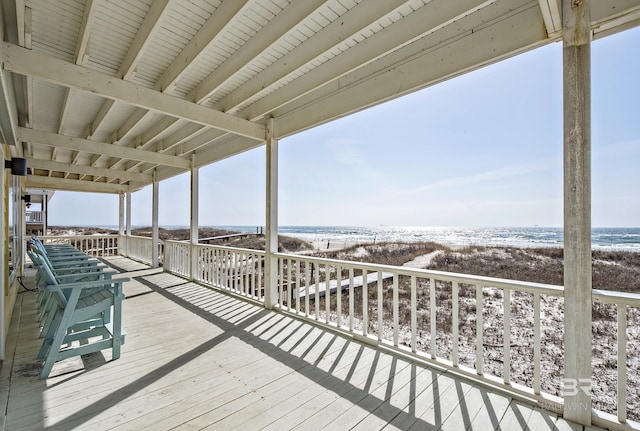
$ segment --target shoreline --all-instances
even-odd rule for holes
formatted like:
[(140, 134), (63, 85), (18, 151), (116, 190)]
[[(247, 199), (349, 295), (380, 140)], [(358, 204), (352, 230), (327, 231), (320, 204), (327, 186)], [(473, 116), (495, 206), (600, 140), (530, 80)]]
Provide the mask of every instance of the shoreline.
[[(326, 241), (330, 243), (329, 249), (343, 248), (358, 244), (386, 242), (435, 242), (452, 248), (473, 247), (504, 247), (537, 248), (542, 247), (563, 248), (563, 229), (558, 227), (489, 227), (485, 228), (449, 227), (435, 227), (371, 226), (367, 227), (357, 226), (278, 226), (279, 235), (299, 239), (313, 244), (318, 251), (327, 250)], [(593, 227), (592, 232), (592, 250), (640, 252), (640, 227)], [(264, 226), (201, 226), (200, 230), (222, 231), (230, 233), (251, 233), (264, 232)], [(190, 226), (180, 226), (168, 225), (160, 227), (161, 231), (170, 233), (182, 231), (189, 232)], [(118, 226), (94, 227), (90, 226), (76, 226), (78, 230), (96, 229), (118, 231)], [(134, 226), (133, 230), (150, 230), (150, 226)]]
[[(477, 238), (450, 240), (439, 238), (408, 236), (407, 237), (395, 236), (393, 238), (356, 235), (352, 236), (348, 233), (337, 235), (333, 233), (310, 233), (288, 232), (279, 230), (279, 237), (292, 238), (309, 243), (314, 251), (321, 252), (344, 250), (357, 245), (371, 245), (387, 243), (402, 243), (409, 244), (434, 243), (450, 249), (457, 250), (476, 247), (536, 249), (540, 248), (563, 249), (563, 242), (534, 241), (518, 240), (513, 241), (503, 240), (481, 240)], [(117, 234), (119, 229), (110, 227), (80, 226), (49, 226), (50, 235), (72, 235)], [(199, 227), (199, 237), (203, 238), (234, 233), (256, 233), (258, 229), (238, 226), (241, 230), (232, 230), (233, 226), (225, 226), (221, 227)], [(609, 245), (601, 244), (592, 244), (592, 251), (621, 252), (640, 253), (640, 243), (630, 242)], [(190, 229), (186, 227), (168, 226), (170, 227), (160, 227), (161, 239), (180, 240), (188, 240)], [(137, 226), (131, 230), (134, 235), (146, 236), (146, 232), (150, 234), (151, 226)], [(640, 237), (640, 228), (627, 228), (638, 231)], [(603, 229), (619, 229), (617, 228), (599, 228)]]

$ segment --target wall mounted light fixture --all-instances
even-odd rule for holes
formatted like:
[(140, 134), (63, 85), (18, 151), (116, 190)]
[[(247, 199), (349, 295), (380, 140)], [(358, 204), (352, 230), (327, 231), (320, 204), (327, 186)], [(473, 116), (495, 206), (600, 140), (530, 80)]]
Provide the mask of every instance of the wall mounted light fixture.
[(18, 176), (26, 176), (27, 172), (27, 164), (25, 158), (13, 158), (10, 160), (5, 160), (5, 169), (11, 169), (11, 174)]

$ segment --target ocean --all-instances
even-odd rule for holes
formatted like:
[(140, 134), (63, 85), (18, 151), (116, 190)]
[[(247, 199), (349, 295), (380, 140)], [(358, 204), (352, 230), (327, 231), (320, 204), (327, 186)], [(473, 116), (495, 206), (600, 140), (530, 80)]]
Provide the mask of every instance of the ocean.
[[(279, 226), (279, 234), (300, 238), (309, 241), (326, 241), (334, 246), (344, 244), (383, 242), (390, 241), (415, 242), (430, 241), (451, 246), (479, 245), (486, 246), (549, 247), (561, 247), (563, 243), (563, 229), (544, 227), (511, 227), (505, 228), (491, 227), (481, 228), (459, 227), (413, 227), (391, 226), (363, 227), (328, 226)], [(640, 228), (592, 228), (592, 248), (597, 249), (640, 251)], [(213, 227), (245, 232), (256, 232), (256, 226), (215, 226)]]

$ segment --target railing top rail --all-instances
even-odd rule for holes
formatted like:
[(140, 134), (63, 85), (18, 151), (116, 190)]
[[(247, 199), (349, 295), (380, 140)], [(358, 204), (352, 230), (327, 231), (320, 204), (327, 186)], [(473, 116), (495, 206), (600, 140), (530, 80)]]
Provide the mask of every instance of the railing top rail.
[(365, 270), (389, 272), (395, 275), (403, 275), (414, 276), (422, 278), (433, 278), (441, 281), (480, 285), (484, 287), (490, 287), (535, 293), (553, 296), (564, 296), (564, 287), (560, 286), (531, 282), (510, 280), (490, 277), (464, 274), (433, 270), (420, 269), (352, 261), (346, 261), (282, 253), (274, 253), (278, 258), (294, 259), (302, 261), (333, 265), (350, 266)]
[(184, 245), (188, 245), (190, 244), (189, 240), (165, 240), (165, 243), (169, 244), (176, 243), (174, 244)]
[(613, 291), (609, 291), (593, 289), (592, 292), (592, 298), (594, 302), (597, 302), (611, 304), (626, 305), (636, 307), (640, 307), (640, 294), (627, 292)]
[[(229, 251), (238, 252), (250, 253), (260, 255), (265, 255), (265, 251), (261, 250), (243, 248), (223, 246), (216, 245), (200, 244), (196, 244), (197, 247), (206, 248), (211, 248), (225, 250)], [(174, 242), (181, 243), (180, 241), (171, 241)]]
[[(151, 237), (136, 235), (123, 235), (128, 238), (129, 238), (145, 240), (152, 241), (152, 239)], [(159, 242), (163, 243), (163, 240), (159, 240)]]
[(59, 239), (79, 239), (88, 238), (86, 239), (95, 238), (116, 238), (119, 236), (116, 234), (93, 234), (91, 235), (54, 235), (38, 236), (38, 238), (42, 240)]

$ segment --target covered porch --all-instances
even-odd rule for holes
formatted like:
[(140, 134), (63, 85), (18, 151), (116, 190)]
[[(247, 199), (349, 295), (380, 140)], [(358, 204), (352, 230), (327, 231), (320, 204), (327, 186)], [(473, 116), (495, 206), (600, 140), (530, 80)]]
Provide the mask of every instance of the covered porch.
[(401, 430), (454, 429), (491, 429), (582, 430), (582, 426), (564, 420), (557, 414), (533, 405), (530, 398), (513, 393), (500, 392), (441, 367), (426, 364), (388, 349), (382, 349), (289, 315), (266, 310), (257, 304), (201, 285), (123, 257), (108, 257), (103, 260), (133, 281), (126, 283), (123, 322), (127, 335), (120, 360), (111, 361), (107, 351), (57, 363), (49, 379), (38, 380), (40, 365), (34, 359), (40, 344), (34, 292), (21, 293), (16, 303), (8, 339), (7, 371), (2, 373), (0, 399), (8, 407), (5, 427), (12, 430), (33, 429), (61, 430), (74, 429), (240, 429), (397, 429)]
[[(499, 0), (289, 1), (262, 0), (66, 1), (1, 1), (0, 126), (5, 173), (0, 178), (2, 248), (0, 252), (0, 354), (7, 421), (28, 421), (23, 427), (117, 426), (120, 422), (157, 428), (160, 417), (198, 428), (256, 420), (261, 427), (295, 427), (374, 428), (396, 423), (400, 429), (438, 427), (465, 428), (478, 420), (494, 428), (540, 423), (551, 428), (601, 426), (616, 429), (639, 428), (627, 416), (628, 384), (638, 377), (627, 359), (628, 314), (638, 312), (639, 295), (591, 290), (590, 41), (640, 24), (640, 1)], [(283, 254), (278, 252), (278, 141), (330, 121), (553, 42), (563, 43), (564, 110), (564, 287)], [(25, 192), (30, 188), (117, 194), (119, 198), (119, 236), (87, 239), (91, 249), (136, 280), (128, 287), (124, 325), (130, 330), (122, 357), (114, 362), (98, 355), (85, 359), (44, 383), (29, 375), (31, 349), (37, 345), (28, 294), (19, 293), (22, 278), (29, 275), (25, 260), (26, 221)], [(200, 168), (257, 147), (265, 148), (265, 251), (209, 246), (198, 243)], [(614, 307), (617, 327), (606, 335), (614, 347), (612, 390), (606, 413), (593, 408), (591, 314), (595, 302)], [(190, 176), (190, 242), (159, 242), (159, 182), (186, 173)], [(152, 238), (131, 236), (131, 194), (147, 186), (152, 186)], [(543, 365), (546, 337), (562, 337), (562, 346), (553, 359), (562, 372), (548, 382)], [(562, 332), (544, 332), (547, 301), (562, 307)], [(490, 328), (482, 321), (489, 304), (502, 315), (499, 326)], [(319, 283), (344, 285), (347, 291), (319, 298)], [(526, 297), (529, 305), (524, 316), (512, 311), (513, 302)], [(516, 336), (526, 334), (527, 355), (516, 354)], [(526, 361), (525, 378), (516, 377), (511, 368), (518, 361)], [(465, 339), (459, 331), (468, 317), (474, 333)], [(491, 352), (485, 337), (489, 330), (498, 334)], [(489, 370), (486, 357), (496, 357), (502, 365)], [(356, 277), (362, 277), (361, 289), (353, 289)], [(4, 386), (5, 378), (23, 382)]]

